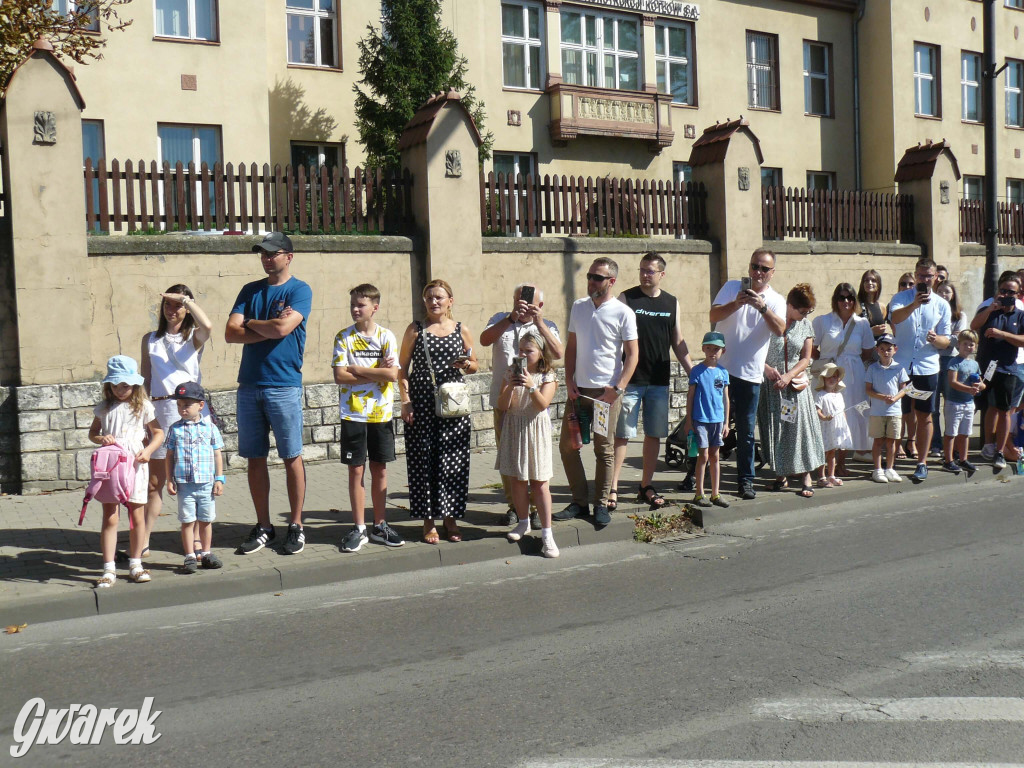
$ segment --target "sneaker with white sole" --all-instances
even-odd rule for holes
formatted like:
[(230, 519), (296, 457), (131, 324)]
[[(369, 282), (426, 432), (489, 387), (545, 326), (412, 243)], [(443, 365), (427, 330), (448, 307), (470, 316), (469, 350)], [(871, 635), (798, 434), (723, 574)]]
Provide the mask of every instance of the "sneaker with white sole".
[(875, 469), (872, 473), (871, 479), (877, 483), (888, 483), (885, 470), (880, 469)]
[(543, 540), (541, 551), (542, 556), (546, 558), (557, 558), (560, 553), (558, 548), (553, 538)]
[(382, 521), (379, 525), (375, 525), (371, 530), (369, 536), (370, 540), (376, 543), (395, 548), (403, 546), (404, 540), (388, 525), (386, 521)]
[(1006, 468), (1007, 464), (1004, 456), (1002, 452), (996, 452), (993, 461), (993, 465), (994, 469), (999, 470)]
[(903, 481), (903, 479), (894, 468), (889, 468), (884, 471), (886, 480), (889, 482), (899, 483)]
[(294, 555), (302, 552), (304, 548), (304, 531), (303, 527), (295, 523), (291, 523), (288, 528), (285, 544), (283, 550), (285, 554)]
[(276, 533), (273, 525), (268, 529), (261, 528), (258, 524), (253, 527), (248, 536), (242, 543), (239, 548), (242, 554), (252, 554), (264, 548), (268, 543), (276, 538)]
[(354, 526), (345, 537), (340, 546), (340, 550), (344, 552), (357, 552), (368, 540), (367, 533)]

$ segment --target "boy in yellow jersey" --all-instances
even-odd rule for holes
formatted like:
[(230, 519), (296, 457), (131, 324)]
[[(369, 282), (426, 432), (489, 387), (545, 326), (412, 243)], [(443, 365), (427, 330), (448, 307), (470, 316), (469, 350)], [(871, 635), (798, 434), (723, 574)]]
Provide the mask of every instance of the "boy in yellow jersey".
[[(348, 467), (350, 500), (354, 525), (339, 547), (344, 552), (357, 552), (367, 540), (390, 547), (400, 547), (405, 543), (385, 520), (387, 486), (386, 463), (395, 459), (395, 442), (393, 422), (393, 402), (399, 371), (399, 347), (395, 336), (391, 331), (376, 324), (373, 318), (379, 308), (380, 292), (374, 285), (362, 284), (350, 290), (350, 310), (354, 324), (337, 333), (332, 364), (335, 382), (339, 385), (339, 404), (341, 420), (340, 461)], [(370, 471), (374, 524), (368, 538), (365, 523), (365, 493), (363, 484), (364, 468), (368, 458)]]

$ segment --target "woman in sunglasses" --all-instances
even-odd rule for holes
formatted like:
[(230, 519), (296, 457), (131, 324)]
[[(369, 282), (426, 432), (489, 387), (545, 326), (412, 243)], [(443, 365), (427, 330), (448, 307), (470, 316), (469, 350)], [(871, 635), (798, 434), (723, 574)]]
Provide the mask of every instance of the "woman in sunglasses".
[[(870, 321), (861, 316), (857, 296), (850, 283), (840, 283), (834, 289), (831, 301), (832, 311), (813, 320), (815, 370), (821, 370), (830, 361), (846, 370), (844, 381), (846, 387), (842, 392), (847, 410), (846, 417), (852, 438), (852, 449), (856, 452), (870, 452), (872, 443), (868, 435), (868, 415), (852, 408), (867, 399), (865, 384), (865, 365), (871, 362), (875, 344)], [(845, 464), (845, 451), (839, 450), (836, 459), (836, 480), (841, 484), (840, 478), (847, 475)]]

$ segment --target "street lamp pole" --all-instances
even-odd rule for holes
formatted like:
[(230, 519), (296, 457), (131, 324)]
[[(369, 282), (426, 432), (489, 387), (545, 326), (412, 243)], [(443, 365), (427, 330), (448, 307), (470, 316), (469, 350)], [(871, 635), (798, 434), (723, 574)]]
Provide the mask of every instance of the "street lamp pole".
[(983, 94), (985, 157), (985, 172), (984, 195), (986, 256), (983, 295), (987, 298), (995, 295), (999, 273), (998, 244), (998, 220), (996, 130), (996, 79), (1004, 67), (996, 69), (996, 24), (995, 20), (996, 0), (984, 0), (983, 13)]

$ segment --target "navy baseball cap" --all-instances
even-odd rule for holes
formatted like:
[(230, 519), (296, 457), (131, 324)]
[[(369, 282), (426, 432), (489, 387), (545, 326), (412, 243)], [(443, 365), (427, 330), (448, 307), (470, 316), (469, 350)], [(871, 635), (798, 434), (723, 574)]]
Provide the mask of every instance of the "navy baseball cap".
[(187, 399), (201, 401), (205, 401), (205, 392), (202, 386), (195, 382), (189, 382), (181, 383), (175, 388), (173, 398), (178, 400)]
[(896, 344), (896, 339), (892, 334), (888, 333), (882, 333), (876, 340), (876, 346), (882, 343), (886, 343), (894, 345)]

